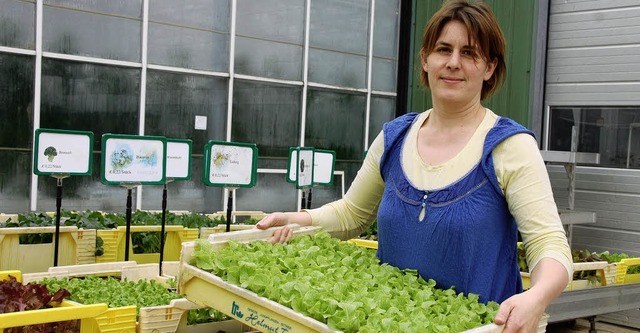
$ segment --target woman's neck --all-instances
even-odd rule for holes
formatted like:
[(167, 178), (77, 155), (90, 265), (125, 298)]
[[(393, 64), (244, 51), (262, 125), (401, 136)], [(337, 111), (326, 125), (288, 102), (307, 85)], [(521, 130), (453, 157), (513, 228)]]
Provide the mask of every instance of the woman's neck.
[(485, 113), (485, 108), (478, 102), (469, 105), (463, 106), (446, 107), (437, 105), (435, 103), (431, 113), (429, 116), (431, 125), (442, 128), (455, 128), (471, 126), (475, 127), (483, 120)]

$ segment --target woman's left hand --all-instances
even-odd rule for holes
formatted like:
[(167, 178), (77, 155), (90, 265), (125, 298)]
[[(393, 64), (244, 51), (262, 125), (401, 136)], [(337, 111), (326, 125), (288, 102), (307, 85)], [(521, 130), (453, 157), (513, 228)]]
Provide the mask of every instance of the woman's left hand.
[(529, 290), (522, 293), (514, 295), (506, 300), (501, 304), (498, 312), (495, 318), (495, 324), (500, 325), (504, 325), (503, 333), (530, 333), (537, 332), (539, 322), (543, 315), (546, 308), (536, 295), (535, 291)]

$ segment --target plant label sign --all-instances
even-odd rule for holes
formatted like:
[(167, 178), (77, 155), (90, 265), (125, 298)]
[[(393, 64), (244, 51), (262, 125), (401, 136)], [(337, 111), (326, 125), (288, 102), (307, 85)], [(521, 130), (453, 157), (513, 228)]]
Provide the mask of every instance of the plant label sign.
[[(333, 185), (333, 177), (335, 162), (335, 152), (330, 150), (313, 149), (313, 185)], [(298, 175), (298, 170), (300, 169), (298, 157), (298, 147), (290, 147), (287, 178), (287, 182), (296, 183)]]
[(187, 180), (191, 178), (191, 163), (192, 141), (187, 139), (173, 139), (167, 138), (166, 169), (166, 177), (175, 180)]
[(117, 134), (104, 134), (102, 138), (102, 182), (106, 184), (129, 184), (152, 185), (161, 185), (165, 183), (166, 177), (166, 150), (167, 144), (166, 137), (154, 136), (119, 135)]
[(38, 175), (51, 175), (55, 174), (76, 175), (91, 175), (93, 161), (92, 157), (93, 133), (86, 131), (79, 131), (48, 129), (41, 128), (36, 129), (35, 140), (33, 172)]
[(289, 170), (293, 170), (296, 188), (300, 189), (309, 187), (313, 185), (314, 169), (314, 147), (296, 147), (292, 155), (295, 155), (295, 159), (290, 160), (290, 165)]
[(314, 157), (313, 180), (314, 184), (321, 185), (333, 185), (333, 176), (335, 164), (335, 151), (316, 149), (314, 152)]
[(218, 141), (210, 141), (205, 145), (204, 172), (203, 180), (207, 186), (232, 187), (254, 187), (257, 177), (257, 166), (258, 152), (256, 144)]

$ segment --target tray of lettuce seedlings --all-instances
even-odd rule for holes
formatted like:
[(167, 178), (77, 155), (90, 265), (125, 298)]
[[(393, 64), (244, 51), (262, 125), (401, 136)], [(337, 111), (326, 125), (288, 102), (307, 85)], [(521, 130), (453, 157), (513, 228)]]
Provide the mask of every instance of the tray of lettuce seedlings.
[[(178, 292), (193, 302), (213, 308), (262, 332), (501, 332), (503, 327), (493, 324), (499, 305), (493, 302), (481, 304), (477, 295), (457, 293), (454, 289), (441, 290), (435, 287), (435, 281), (422, 279), (416, 271), (399, 269), (389, 265), (381, 264), (372, 250), (352, 243), (339, 241), (318, 227), (295, 227), (293, 238), (285, 245), (265, 242), (273, 230), (251, 230), (212, 235), (206, 240), (201, 239), (183, 244), (180, 266)], [(539, 324), (539, 332), (545, 332), (546, 322), (545, 317)]]
[[(84, 305), (105, 303), (109, 308), (96, 319), (95, 332), (107, 332), (121, 329), (125, 327), (138, 333), (181, 332), (189, 331), (196, 325), (207, 330), (216, 332), (225, 327), (224, 331), (228, 333), (242, 332), (243, 326), (215, 310), (206, 308), (189, 301), (176, 292), (175, 278), (159, 274), (159, 264), (138, 264), (132, 261), (122, 262), (51, 267), (47, 272), (24, 274), (22, 279), (26, 282), (40, 284), (51, 290), (68, 290), (67, 300)], [(117, 318), (118, 324), (113, 323)]]

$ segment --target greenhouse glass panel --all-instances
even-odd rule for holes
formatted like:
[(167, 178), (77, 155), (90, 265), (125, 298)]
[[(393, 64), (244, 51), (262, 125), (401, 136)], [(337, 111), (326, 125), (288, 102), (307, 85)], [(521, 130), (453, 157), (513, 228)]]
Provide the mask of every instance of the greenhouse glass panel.
[[(333, 183), (330, 185), (315, 185), (310, 189), (312, 196), (310, 208), (317, 208), (325, 204), (342, 198), (342, 175), (333, 175)], [(307, 205), (309, 205), (308, 200), (308, 194), (307, 197)]]
[(11, 47), (28, 49), (32, 50), (35, 49), (35, 1), (0, 0), (0, 8), (3, 8), (0, 12), (0, 46), (4, 46)]
[[(90, 210), (124, 214), (126, 212), (127, 194), (127, 189), (120, 186), (106, 185), (101, 182), (101, 155), (98, 151), (94, 151), (93, 160), (93, 170), (91, 176), (76, 176), (63, 179), (62, 186), (62, 201), (61, 208), (64, 209), (81, 211)], [(38, 192), (37, 203), (38, 211), (56, 211), (57, 180), (52, 177), (38, 176)], [(132, 207), (136, 207), (136, 189), (132, 189)]]
[[(178, 210), (202, 213), (214, 213), (227, 208), (223, 206), (223, 187), (209, 187), (205, 185), (202, 179), (204, 162), (202, 154), (194, 154), (192, 161), (192, 174), (190, 180), (179, 180), (171, 182), (167, 184), (167, 210), (172, 211), (178, 211)], [(144, 210), (162, 210), (162, 204), (163, 188), (160, 186), (144, 186), (142, 193), (141, 208)]]
[(224, 72), (228, 72), (229, 34), (163, 24), (149, 22), (149, 35), (148, 58), (149, 63), (153, 64), (192, 69)]
[(288, 157), (289, 147), (298, 146), (300, 134), (301, 87), (280, 85), (276, 84), (235, 80), (233, 101), (232, 132), (232, 141), (239, 142), (253, 143), (257, 144), (259, 151), (259, 156)]
[(282, 156), (284, 157), (263, 157), (259, 158), (258, 163), (258, 168), (271, 169), (286, 169), (288, 166), (288, 156), (286, 157)]
[(400, 0), (386, 0), (384, 1), (376, 1), (375, 4), (374, 27), (373, 44), (373, 53), (374, 57), (379, 57), (391, 59), (397, 59), (398, 45), (398, 39), (400, 15)]
[(303, 50), (302, 46), (290, 44), (243, 37), (236, 37), (235, 72), (239, 74), (267, 77), (276, 79), (293, 80), (302, 81), (302, 70)]
[(138, 134), (140, 89), (140, 70), (136, 69), (111, 66), (72, 62), (45, 58), (42, 62), (42, 94), (40, 126), (44, 128), (91, 131), (94, 133), (94, 151), (100, 151), (102, 135), (106, 133), (121, 134)]
[(395, 92), (397, 84), (396, 80), (397, 74), (397, 61), (395, 60), (383, 58), (373, 58), (372, 85), (372, 90), (374, 91)]
[(310, 47), (363, 55), (367, 55), (368, 45), (369, 13), (369, 0), (354, 0), (350, 1), (336, 0), (324, 0), (322, 1), (311, 1), (311, 7), (310, 30)]
[(142, 25), (141, 16), (141, 1), (60, 1), (67, 6), (44, 5), (43, 22), (43, 50), (50, 52), (135, 62), (140, 62), (141, 56), (141, 29)]
[(400, 0), (390, 0), (388, 1), (376, 1), (375, 12), (373, 42), (373, 60), (372, 83), (372, 90), (376, 91), (395, 92), (396, 90), (398, 39), (399, 29)]
[(32, 162), (32, 155), (31, 151), (21, 150), (0, 150), (0, 179), (0, 213), (10, 214), (23, 213), (29, 211), (29, 195), (31, 178)]
[(336, 152), (336, 159), (347, 160), (361, 160), (363, 155), (364, 124), (365, 120), (366, 98), (365, 94), (357, 94), (345, 92), (313, 89), (309, 89), (307, 105), (305, 140), (305, 145), (321, 149), (332, 150)]
[(64, 8), (87, 12), (97, 12), (109, 15), (133, 17), (138, 18), (142, 18), (142, 0), (131, 0), (109, 1), (81, 0), (44, 0), (44, 5), (47, 6)]
[(376, 137), (382, 130), (384, 123), (389, 121), (395, 118), (395, 105), (396, 101), (395, 97), (377, 96), (372, 96), (371, 101), (370, 113), (369, 128), (369, 139), (368, 141), (369, 145), (373, 142)]
[(309, 81), (343, 87), (363, 89), (366, 87), (367, 57), (363, 56), (317, 49), (309, 49)]
[[(63, 183), (64, 207), (70, 207), (77, 210), (100, 210), (108, 212), (125, 212), (127, 190), (121, 187), (105, 185), (101, 182), (101, 149), (102, 135), (106, 133), (121, 134), (137, 134), (139, 125), (140, 70), (129, 68), (64, 61), (44, 58), (42, 62), (42, 93), (40, 126), (44, 128), (90, 131), (94, 133), (93, 175), (85, 177), (80, 176), (66, 178)], [(37, 206), (39, 210), (51, 210), (55, 208), (56, 186), (54, 179), (49, 177), (38, 177), (38, 191)]]
[(250, 37), (299, 45), (303, 45), (304, 37), (305, 0), (272, 0), (252, 1), (242, 0), (237, 2), (237, 23), (236, 33), (240, 36)]
[(237, 31), (235, 58), (235, 73), (242, 74), (288, 80), (302, 80), (305, 4), (304, 0), (268, 0), (266, 1), (239, 1), (237, 5)]
[[(34, 57), (0, 53), (0, 78), (12, 78), (10, 79), (0, 79), (0, 105), (2, 105), (2, 111), (0, 111), (0, 149), (12, 149), (16, 148), (31, 149), (32, 145), (33, 127), (33, 95)], [(0, 163), (0, 170), (4, 167), (6, 163)]]
[[(147, 90), (145, 120), (145, 134), (165, 136), (171, 138), (192, 140), (192, 153), (197, 154), (203, 154), (204, 145), (210, 140), (224, 140), (227, 114), (227, 104), (228, 86), (227, 79), (214, 77), (149, 70), (147, 78)], [(195, 129), (195, 123), (196, 116), (206, 117), (206, 129)]]
[(369, 17), (369, 0), (360, 0), (347, 2), (338, 0), (329, 0), (327, 1), (314, 1), (311, 6), (309, 64), (309, 81), (337, 86), (362, 89), (366, 87)]
[(295, 185), (286, 181), (285, 174), (267, 173), (258, 173), (258, 178), (255, 186), (251, 188), (244, 188), (236, 190), (236, 210), (243, 211), (261, 211), (265, 212), (288, 211), (295, 211), (297, 208), (296, 202), (297, 192)]
[(345, 180), (345, 193), (351, 185), (357, 174), (362, 165), (363, 157), (358, 160), (352, 161), (345, 161), (337, 160), (336, 162), (335, 169), (339, 171), (343, 171)]
[(224, 72), (228, 72), (229, 60), (230, 0), (203, 0), (189, 1), (177, 7), (172, 0), (156, 0), (149, 2), (149, 28), (148, 59), (149, 63), (184, 68)]
[(230, 0), (190, 0), (179, 5), (173, 0), (154, 0), (149, 2), (149, 18), (151, 22), (171, 24), (171, 25), (218, 32), (223, 33), (228, 33), (230, 24)]
[(0, 53), (0, 77), (12, 79), (0, 80), (0, 104), (2, 108), (0, 114), (0, 213), (21, 213), (29, 210), (29, 194), (32, 171), (33, 121), (33, 93), (34, 57)]

